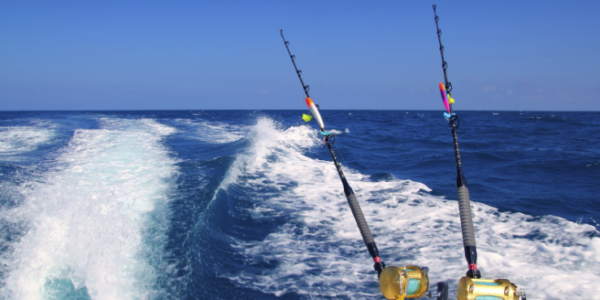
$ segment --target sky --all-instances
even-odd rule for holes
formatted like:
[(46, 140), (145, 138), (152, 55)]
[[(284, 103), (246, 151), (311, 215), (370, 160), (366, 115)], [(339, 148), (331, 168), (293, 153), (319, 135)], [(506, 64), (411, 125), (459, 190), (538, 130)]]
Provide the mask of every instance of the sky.
[(282, 28), (313, 100), (323, 109), (443, 110), (438, 87), (443, 78), (432, 4), (436, 5), (448, 69), (456, 110), (505, 110), (600, 111), (600, 37), (600, 1), (390, 1), (311, 1), (19, 1), (0, 1), (0, 110), (64, 110), (305, 109), (304, 94), (279, 32)]

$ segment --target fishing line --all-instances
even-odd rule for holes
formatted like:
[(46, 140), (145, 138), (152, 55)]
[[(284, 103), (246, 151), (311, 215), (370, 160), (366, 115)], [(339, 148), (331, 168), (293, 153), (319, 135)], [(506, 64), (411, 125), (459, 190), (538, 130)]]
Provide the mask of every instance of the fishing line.
[(342, 161), (345, 165), (349, 165), (346, 161), (343, 155), (343, 151), (341, 151), (341, 148), (339, 146), (335, 145), (335, 147), (337, 150), (340, 156)]
[(333, 141), (331, 143), (335, 148), (336, 150), (337, 148), (337, 153), (339, 153), (339, 157), (340, 155), (342, 161), (345, 165), (349, 165), (346, 161), (343, 155), (343, 152), (339, 146), (335, 144), (335, 135), (332, 135)]

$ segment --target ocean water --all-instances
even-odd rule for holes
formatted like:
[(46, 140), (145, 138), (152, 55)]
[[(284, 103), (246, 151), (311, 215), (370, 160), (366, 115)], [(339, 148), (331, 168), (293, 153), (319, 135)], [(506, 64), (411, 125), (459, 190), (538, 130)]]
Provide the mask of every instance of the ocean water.
[[(0, 112), (0, 299), (381, 299), (376, 273), (347, 204), (337, 172), (313, 122), (303, 123), (300, 111), (200, 111)], [(600, 217), (600, 112), (458, 112), (461, 122), (458, 134), (465, 175), (470, 189), (479, 257), (478, 264), (484, 278), (507, 278), (526, 290), (529, 299), (595, 299), (600, 293), (600, 240), (598, 229)], [(321, 111), (327, 127), (337, 134), (334, 149), (357, 196), (386, 264), (429, 266), (431, 282), (447, 281), (455, 298), (458, 279), (466, 273), (455, 188), (455, 166), (451, 132), (440, 111)]]

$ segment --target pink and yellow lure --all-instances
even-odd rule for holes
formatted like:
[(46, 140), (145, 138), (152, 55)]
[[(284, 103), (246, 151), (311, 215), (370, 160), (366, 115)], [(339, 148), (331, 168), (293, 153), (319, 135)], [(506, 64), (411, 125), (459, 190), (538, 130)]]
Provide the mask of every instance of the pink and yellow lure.
[(443, 101), (445, 107), (448, 113), (444, 113), (444, 115), (446, 119), (450, 119), (451, 116), (454, 115), (451, 111), (451, 107), (450, 105), (455, 103), (454, 99), (449, 95), (447, 93), (444, 84), (440, 82), (439, 87), (440, 91)]
[(447, 94), (444, 84), (440, 82), (439, 87), (440, 91), (443, 101), (445, 107), (448, 113), (450, 113), (450, 105)]

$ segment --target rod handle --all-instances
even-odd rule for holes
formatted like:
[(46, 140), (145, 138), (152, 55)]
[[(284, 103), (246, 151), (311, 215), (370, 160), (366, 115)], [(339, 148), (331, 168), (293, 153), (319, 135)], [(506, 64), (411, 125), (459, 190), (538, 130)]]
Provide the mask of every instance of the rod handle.
[(366, 245), (371, 243), (375, 243), (366, 220), (355, 195), (351, 194), (347, 196), (347, 200), (354, 217), (363, 239)]
[(457, 188), (461, 226), (463, 239), (463, 244), (465, 247), (470, 246), (476, 246), (474, 230), (470, 201), (469, 192), (467, 186), (462, 186)]
[(481, 278), (481, 273), (477, 268), (477, 255), (475, 237), (470, 202), (469, 192), (467, 186), (461, 186), (457, 188), (458, 195), (459, 209), (465, 256), (465, 257), (469, 266), (467, 276), (471, 278)]

